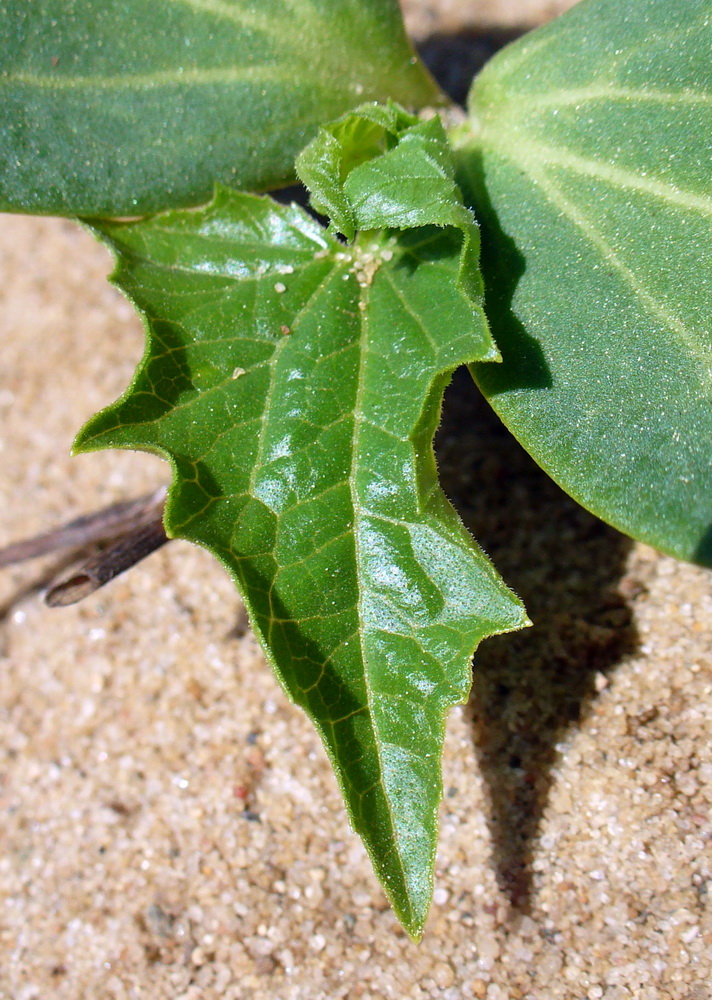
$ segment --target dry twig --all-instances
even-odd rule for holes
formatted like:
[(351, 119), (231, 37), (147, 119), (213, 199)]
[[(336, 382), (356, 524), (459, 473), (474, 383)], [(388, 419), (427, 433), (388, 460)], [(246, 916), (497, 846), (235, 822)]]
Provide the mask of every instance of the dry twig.
[(78, 555), (83, 554), (69, 574), (59, 579), (49, 579), (45, 602), (50, 606), (64, 606), (80, 601), (140, 561), (168, 541), (162, 522), (167, 488), (162, 487), (149, 495), (130, 501), (115, 504), (96, 512), (76, 518), (67, 524), (51, 531), (0, 549), (0, 568), (12, 564), (65, 550), (76, 550)]

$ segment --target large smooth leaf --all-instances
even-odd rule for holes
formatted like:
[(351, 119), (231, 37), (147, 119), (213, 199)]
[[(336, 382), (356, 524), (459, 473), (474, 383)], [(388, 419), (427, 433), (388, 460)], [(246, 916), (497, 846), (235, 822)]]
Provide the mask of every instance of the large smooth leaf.
[(46, 0), (40, 3), (11, 0), (0, 5), (0, 210), (53, 214), (128, 216), (209, 200), (215, 180), (258, 191), (292, 180), (294, 157), (324, 121), (366, 100), (391, 97), (415, 108), (444, 99), (407, 43), (397, 0)]
[[(91, 421), (78, 440), (81, 449), (117, 446), (151, 450), (170, 458), (175, 474), (166, 516), (168, 533), (198, 542), (216, 554), (233, 576), (250, 611), (252, 623), (289, 695), (312, 716), (336, 770), (355, 829), (361, 834), (392, 905), (411, 934), (419, 935), (429, 908), (436, 843), (444, 712), (469, 694), (472, 651), (483, 637), (526, 625), (524, 610), (466, 531), (438, 486), (432, 443), (448, 373), (463, 362), (496, 357), (473, 280), (464, 281), (462, 271), (478, 235), (454, 185), (440, 121), (418, 124), (401, 117), (391, 133), (387, 119), (380, 135), (389, 151), (351, 171), (349, 210), (360, 235), (347, 247), (295, 206), (281, 207), (269, 199), (222, 190), (204, 210), (176, 212), (135, 224), (104, 224), (101, 231), (119, 257), (115, 280), (146, 318), (147, 352), (127, 395)], [(368, 175), (375, 167), (392, 182), (387, 200), (366, 196)], [(408, 213), (416, 230), (400, 228)]]
[(624, 531), (676, 556), (712, 564), (712, 63), (712, 21), (709, 0), (585, 0), (565, 16), (506, 49), (484, 69), (471, 94), (469, 135), (460, 154), (460, 172), (483, 227), (483, 265), (487, 288), (487, 313), (505, 363), (475, 366), (475, 377), (497, 412), (538, 462), (583, 505)]

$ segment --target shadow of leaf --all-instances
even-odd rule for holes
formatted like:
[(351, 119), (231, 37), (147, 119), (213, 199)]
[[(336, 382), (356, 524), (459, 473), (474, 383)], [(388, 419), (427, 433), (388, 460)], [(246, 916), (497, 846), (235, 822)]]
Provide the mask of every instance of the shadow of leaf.
[(469, 711), (475, 746), (489, 794), (489, 820), (498, 882), (515, 909), (527, 911), (532, 889), (532, 855), (552, 782), (551, 771), (558, 757), (557, 746), (584, 714), (609, 671), (637, 648), (638, 638), (629, 607), (618, 589), (632, 542), (578, 506), (541, 471), (506, 430), (477, 391), (465, 370), (460, 370), (448, 390), (436, 447), (444, 491), (510, 586), (521, 596), (535, 627), (519, 633), (487, 640), (477, 652)]

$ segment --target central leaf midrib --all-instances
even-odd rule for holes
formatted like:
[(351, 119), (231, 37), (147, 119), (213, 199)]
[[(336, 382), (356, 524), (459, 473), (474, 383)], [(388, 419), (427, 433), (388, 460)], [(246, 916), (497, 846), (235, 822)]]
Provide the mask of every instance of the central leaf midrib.
[[(381, 789), (390, 820), (392, 849), (398, 859), (404, 893), (408, 899), (412, 915), (413, 909), (405, 873), (405, 867), (398, 844), (397, 831), (390, 798), (384, 783), (384, 771), (381, 740), (375, 721), (372, 692), (368, 676), (365, 646), (365, 631), (362, 598), (364, 588), (359, 540), (361, 515), (365, 508), (361, 501), (356, 483), (363, 409), (363, 397), (365, 389), (365, 370), (368, 351), (368, 311), (369, 287), (359, 293), (359, 315), (360, 327), (359, 350), (359, 367), (354, 405), (354, 418), (350, 475), (348, 480), (353, 514), (354, 555), (357, 575), (357, 613), (359, 642), (364, 670), (364, 682), (369, 720), (379, 767)], [(367, 308), (360, 309), (362, 302)]]
[(250, 476), (248, 490), (249, 494), (256, 498), (256, 491), (258, 478), (265, 466), (264, 459), (265, 445), (270, 428), (270, 408), (275, 388), (277, 363), (281, 354), (287, 347), (289, 336), (293, 336), (301, 318), (308, 310), (318, 296), (322, 294), (331, 282), (344, 271), (344, 266), (334, 261), (333, 267), (318, 282), (306, 301), (292, 319), (292, 333), (288, 336), (282, 336), (277, 343), (267, 363), (270, 372), (269, 379), (269, 385), (266, 393), (255, 460)]

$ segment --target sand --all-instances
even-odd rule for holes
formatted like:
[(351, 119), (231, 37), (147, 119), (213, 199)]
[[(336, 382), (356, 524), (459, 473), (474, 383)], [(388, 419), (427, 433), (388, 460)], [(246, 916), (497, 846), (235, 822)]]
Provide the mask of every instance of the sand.
[[(324, 752), (305, 717), (288, 702), (265, 665), (230, 582), (210, 555), (176, 541), (73, 609), (48, 609), (33, 588), (49, 561), (0, 573), (0, 997), (15, 1000), (165, 1000), (298, 1000), (414, 998), (703, 1000), (712, 996), (712, 750), (711, 575), (634, 544), (581, 510), (540, 473), (458, 377), (450, 391), (438, 449), (448, 494), (530, 609), (535, 629), (484, 643), (476, 660), (473, 699), (449, 717), (444, 763), (444, 789), (434, 906), (421, 944), (412, 944), (398, 926), (347, 822)], [(72, 436), (85, 419), (124, 389), (142, 350), (142, 327), (120, 295), (104, 283), (109, 254), (69, 221), (3, 217), (0, 223), (0, 504), (0, 544), (40, 531), (100, 505), (144, 493), (165, 480), (165, 466), (155, 458), (117, 452), (69, 458)]]

